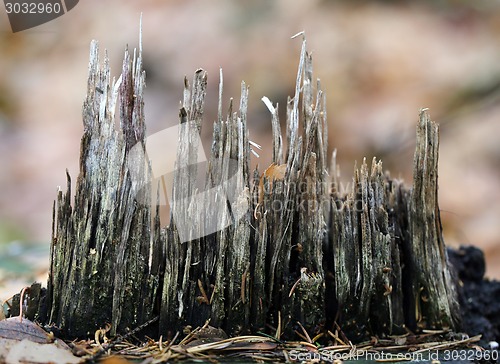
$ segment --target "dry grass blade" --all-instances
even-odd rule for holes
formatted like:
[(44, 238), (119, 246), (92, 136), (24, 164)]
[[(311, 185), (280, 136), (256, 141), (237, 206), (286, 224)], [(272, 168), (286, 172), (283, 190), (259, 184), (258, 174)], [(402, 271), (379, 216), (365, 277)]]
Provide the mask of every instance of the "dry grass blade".
[(187, 344), (190, 340), (194, 338), (196, 334), (202, 330), (207, 328), (209, 324), (210, 320), (207, 320), (203, 326), (201, 327), (199, 327), (192, 331), (188, 333), (188, 334), (179, 344), (179, 345), (183, 345)]
[[(125, 340), (134, 335), (146, 327), (155, 322), (160, 318), (157, 316), (152, 319), (144, 323), (131, 331), (125, 335), (116, 337), (112, 342), (102, 345), (102, 347), (99, 343), (99, 350), (88, 359), (88, 361), (93, 361), (104, 355), (107, 351), (113, 349), (117, 345), (121, 343)], [(97, 332), (96, 334), (96, 343), (98, 343)]]
[(221, 350), (226, 348), (230, 346), (233, 342), (232, 340), (226, 340), (224, 341), (202, 344), (192, 347), (186, 349), (186, 352), (191, 353), (198, 353), (207, 351), (212, 350)]
[(298, 323), (298, 324), (303, 332), (307, 341), (307, 342), (312, 344), (313, 342), (310, 337), (303, 325), (299, 322)]
[(451, 341), (442, 343), (438, 343), (435, 345), (430, 346), (426, 348), (415, 351), (415, 353), (421, 352), (429, 350), (435, 350), (447, 348), (451, 348), (456, 347), (460, 345), (469, 344), (480, 341), (482, 335), (477, 335), (470, 338), (465, 339), (456, 341)]
[(271, 342), (272, 340), (266, 337), (258, 336), (239, 336), (241, 337), (236, 337), (228, 339), (221, 340), (216, 342), (207, 343), (184, 349), (189, 353), (198, 353), (207, 351), (212, 350), (223, 350), (229, 348), (231, 345), (239, 343), (254, 343)]
[(335, 334), (328, 330), (328, 334), (334, 339), (336, 344), (339, 343), (343, 346), (347, 346), (350, 347), (350, 345), (349, 345), (339, 338), (337, 329), (335, 333)]
[(448, 348), (467, 347), (473, 348), (472, 344), (478, 342), (481, 336), (476, 336), (462, 340), (450, 341), (445, 340), (444, 332), (438, 331), (434, 333), (429, 332), (418, 335), (404, 335), (406, 339), (402, 345), (397, 345), (399, 336), (389, 338), (373, 340), (354, 345), (339, 338), (340, 328), (334, 333), (328, 331), (324, 338), (329, 340), (329, 345), (321, 347), (316, 345), (316, 336), (313, 341), (303, 327), (299, 336), (304, 336), (304, 341), (287, 342), (279, 341), (270, 336), (262, 335), (244, 335), (225, 339), (221, 338), (214, 342), (205, 342), (195, 345), (198, 337), (208, 327), (208, 322), (203, 326), (192, 330), (180, 343), (174, 344), (178, 334), (165, 347), (162, 340), (155, 341), (149, 338), (146, 343), (138, 346), (126, 341), (116, 343), (110, 355), (136, 360), (140, 359), (152, 364), (161, 363), (174, 360), (188, 360), (216, 362), (221, 359), (230, 360), (260, 360), (264, 362), (290, 361), (290, 353), (302, 353), (308, 355), (319, 355), (327, 357), (333, 355), (343, 355), (347, 358), (355, 359), (371, 353), (385, 352), (387, 356), (380, 361), (387, 362), (393, 362), (397, 358), (402, 361), (400, 354), (410, 352), (414, 355), (419, 353)]

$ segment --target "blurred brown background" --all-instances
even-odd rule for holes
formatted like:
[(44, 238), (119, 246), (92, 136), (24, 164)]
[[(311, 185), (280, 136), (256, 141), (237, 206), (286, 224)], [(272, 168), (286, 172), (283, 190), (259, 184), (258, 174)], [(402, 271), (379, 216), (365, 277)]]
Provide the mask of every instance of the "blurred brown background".
[(219, 66), (224, 70), (226, 106), (230, 96), (238, 100), (241, 79), (250, 85), (249, 127), (251, 139), (265, 147), (258, 162), (265, 168), (270, 162), (270, 115), (260, 99), (264, 95), (279, 103), (283, 113), (287, 95), (292, 95), (301, 42), (289, 37), (305, 29), (309, 48), (313, 51), (315, 76), (320, 78), (327, 93), (330, 128), (329, 149), (337, 148), (343, 182), (350, 182), (355, 159), (380, 157), (393, 176), (411, 181), (416, 119), (420, 107), (430, 107), (431, 117), (441, 124), (440, 185), (440, 204), (446, 241), (448, 245), (476, 244), (486, 251), (488, 276), (500, 278), (500, 30), (500, 4), (495, 1), (289, 1), (254, 0), (250, 2), (84, 0), (64, 16), (36, 28), (12, 34), (4, 8), (0, 6), (0, 298), (4, 299), (34, 278), (45, 280), (51, 227), (51, 209), (57, 186), (65, 186), (65, 168), (76, 179), (78, 172), (79, 144), (82, 131), (81, 108), (86, 89), (89, 44), (92, 39), (100, 40), (101, 56), (108, 49), (113, 76), (118, 76), (125, 46), (138, 47), (139, 18), (142, 11), (144, 57), (147, 76), (146, 113), (148, 135), (176, 124), (184, 74), (190, 79), (197, 68), (207, 69), (209, 76), (206, 121), (203, 133), (205, 151), (209, 151), (212, 126), (216, 111)]

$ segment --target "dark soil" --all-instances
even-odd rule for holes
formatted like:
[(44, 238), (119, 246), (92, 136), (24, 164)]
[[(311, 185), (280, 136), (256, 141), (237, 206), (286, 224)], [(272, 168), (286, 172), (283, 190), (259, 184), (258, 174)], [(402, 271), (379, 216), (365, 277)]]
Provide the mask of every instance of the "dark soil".
[(450, 262), (455, 269), (457, 276), (459, 280), (458, 284), (459, 298), (462, 315), (462, 330), (470, 336), (482, 334), (482, 338), (480, 343), (483, 347), (490, 348), (489, 343), (493, 341), (500, 342), (500, 282), (484, 278), (485, 268), (484, 253), (479, 249), (472, 246), (462, 246), (458, 249), (454, 249), (448, 248), (448, 254)]

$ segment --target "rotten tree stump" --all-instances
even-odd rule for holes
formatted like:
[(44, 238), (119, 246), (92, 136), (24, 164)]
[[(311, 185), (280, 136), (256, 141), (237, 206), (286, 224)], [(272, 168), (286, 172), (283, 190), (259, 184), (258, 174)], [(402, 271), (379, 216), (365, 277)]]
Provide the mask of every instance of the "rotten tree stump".
[[(405, 332), (405, 327), (415, 330), (444, 328), (460, 329), (459, 306), (442, 236), (438, 202), (438, 127), (422, 109), (418, 118), (413, 187), (409, 189), (383, 171), (382, 162), (374, 158), (370, 168), (365, 161), (355, 171), (350, 191), (340, 190), (334, 153), (328, 168), (326, 98), (319, 81), (313, 79), (311, 56), (303, 39), (294, 97), (287, 102), (286, 145), (278, 117), (278, 106), (263, 98), (271, 113), (273, 140), (273, 164), (264, 171), (250, 170), (250, 143), (247, 126), (248, 87), (243, 83), (237, 111), (231, 98), (226, 117), (222, 110), (223, 81), (221, 71), (218, 116), (213, 126), (213, 145), (204, 171), (198, 155), (208, 74), (202, 70), (196, 71), (191, 87), (186, 79), (179, 117), (177, 160), (169, 179), (174, 180), (170, 197), (171, 224), (162, 227), (159, 219), (160, 191), (166, 191), (166, 176), (152, 176), (161, 155), (147, 155), (143, 92), (145, 85), (141, 49), (131, 57), (126, 50), (120, 79), (111, 81), (108, 58), (100, 66), (96, 41), (91, 46), (87, 95), (83, 109), (84, 133), (81, 144), (80, 170), (73, 202), (69, 173), (66, 192), (59, 191), (55, 205), (49, 282), (43, 304), (29, 314), (61, 328), (67, 337), (86, 337), (108, 322), (116, 334), (160, 316), (158, 325), (153, 327), (156, 334), (172, 335), (187, 325), (200, 325), (209, 319), (212, 326), (221, 327), (231, 335), (261, 331), (290, 336), (301, 326), (314, 335), (337, 324), (352, 341), (373, 335), (383, 336)], [(119, 108), (119, 127), (115, 127), (115, 107)]]

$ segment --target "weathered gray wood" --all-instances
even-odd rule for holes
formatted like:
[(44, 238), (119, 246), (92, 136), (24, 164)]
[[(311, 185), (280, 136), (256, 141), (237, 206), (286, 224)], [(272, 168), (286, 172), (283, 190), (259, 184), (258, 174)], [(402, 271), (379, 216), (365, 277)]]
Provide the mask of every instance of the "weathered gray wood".
[[(116, 82), (110, 80), (109, 62), (106, 57), (102, 68), (99, 63), (97, 42), (92, 42), (87, 93), (83, 108), (84, 133), (81, 146), (80, 174), (77, 180), (75, 202), (71, 204), (71, 183), (68, 175), (68, 192), (58, 194), (48, 289), (48, 302), (51, 307), (49, 321), (63, 328), (69, 336), (85, 336), (94, 328), (111, 322), (113, 333), (149, 320), (152, 316), (158, 281), (157, 270), (153, 275), (149, 265), (151, 233), (150, 192), (150, 171), (144, 157), (144, 138), (145, 130), (143, 106), (143, 92), (145, 81), (141, 54), (132, 58), (126, 50), (120, 81)], [(119, 103), (120, 130), (115, 130), (114, 104)]]
[[(146, 158), (143, 90), (145, 83), (141, 53), (132, 57), (126, 52), (119, 82), (111, 82), (108, 60), (99, 66), (97, 42), (92, 44), (87, 95), (83, 110), (84, 131), (75, 200), (71, 202), (71, 181), (68, 174), (67, 192), (59, 191), (55, 203), (50, 275), (46, 297), (48, 317), (39, 308), (41, 321), (57, 324), (69, 336), (86, 336), (110, 322), (114, 333), (135, 327), (159, 315), (158, 334), (171, 336), (186, 326), (197, 326), (210, 319), (211, 325), (222, 328), (232, 335), (265, 330), (290, 337), (303, 326), (311, 335), (332, 327), (335, 321), (353, 341), (376, 335), (383, 336), (427, 328), (458, 327), (458, 306), (442, 238), (437, 195), (438, 128), (425, 111), (421, 112), (417, 132), (413, 188), (409, 189), (383, 172), (382, 163), (374, 158), (370, 170), (365, 160), (354, 172), (352, 188), (345, 193), (339, 188), (335, 152), (329, 172), (327, 166), (327, 139), (326, 98), (319, 81), (313, 80), (312, 59), (303, 40), (294, 97), (287, 100), (286, 154), (277, 109), (268, 98), (262, 98), (271, 113), (273, 163), (261, 172), (256, 167), (250, 176), (250, 144), (247, 125), (248, 87), (242, 82), (239, 106), (230, 98), (227, 113), (223, 115), (223, 78), (220, 72), (218, 115), (213, 125), (213, 143), (208, 161), (198, 160), (202, 147), (199, 143), (207, 84), (207, 73), (201, 69), (196, 71), (191, 85), (185, 78), (182, 104), (179, 113), (178, 144), (170, 204), (171, 220), (168, 226), (161, 226), (159, 216), (160, 188), (151, 204), (151, 162)], [(119, 108), (120, 122), (116, 129), (114, 116), (115, 104)], [(30, 316), (37, 303), (33, 302), (29, 311)]]
[(355, 173), (353, 189), (344, 202), (337, 203), (341, 198), (335, 194), (331, 197), (337, 204), (332, 203), (333, 210), (331, 228), (332, 229), (336, 297), (339, 305), (337, 319), (343, 330), (351, 336), (367, 336), (372, 332), (390, 334), (403, 332), (404, 324), (412, 329), (433, 328), (459, 328), (459, 310), (454, 283), (451, 277), (441, 232), (437, 195), (438, 130), (425, 111), (421, 111), (417, 132), (417, 145), (414, 168), (414, 187), (407, 191), (402, 184), (383, 176), (380, 162), (373, 160), (370, 175), (365, 162)]
[(411, 278), (411, 305), (409, 309), (413, 312), (417, 327), (423, 328), (427, 327), (434, 328), (448, 327), (452, 328), (456, 326), (459, 320), (458, 313), (458, 299), (455, 285), (453, 283), (448, 266), (447, 255), (443, 239), (438, 202), (438, 164), (439, 132), (437, 124), (430, 119), (429, 114), (421, 109), (417, 126), (417, 141), (414, 162), (413, 186), (411, 193), (409, 212), (409, 231), (411, 235), (412, 243), (409, 249), (409, 274)]

